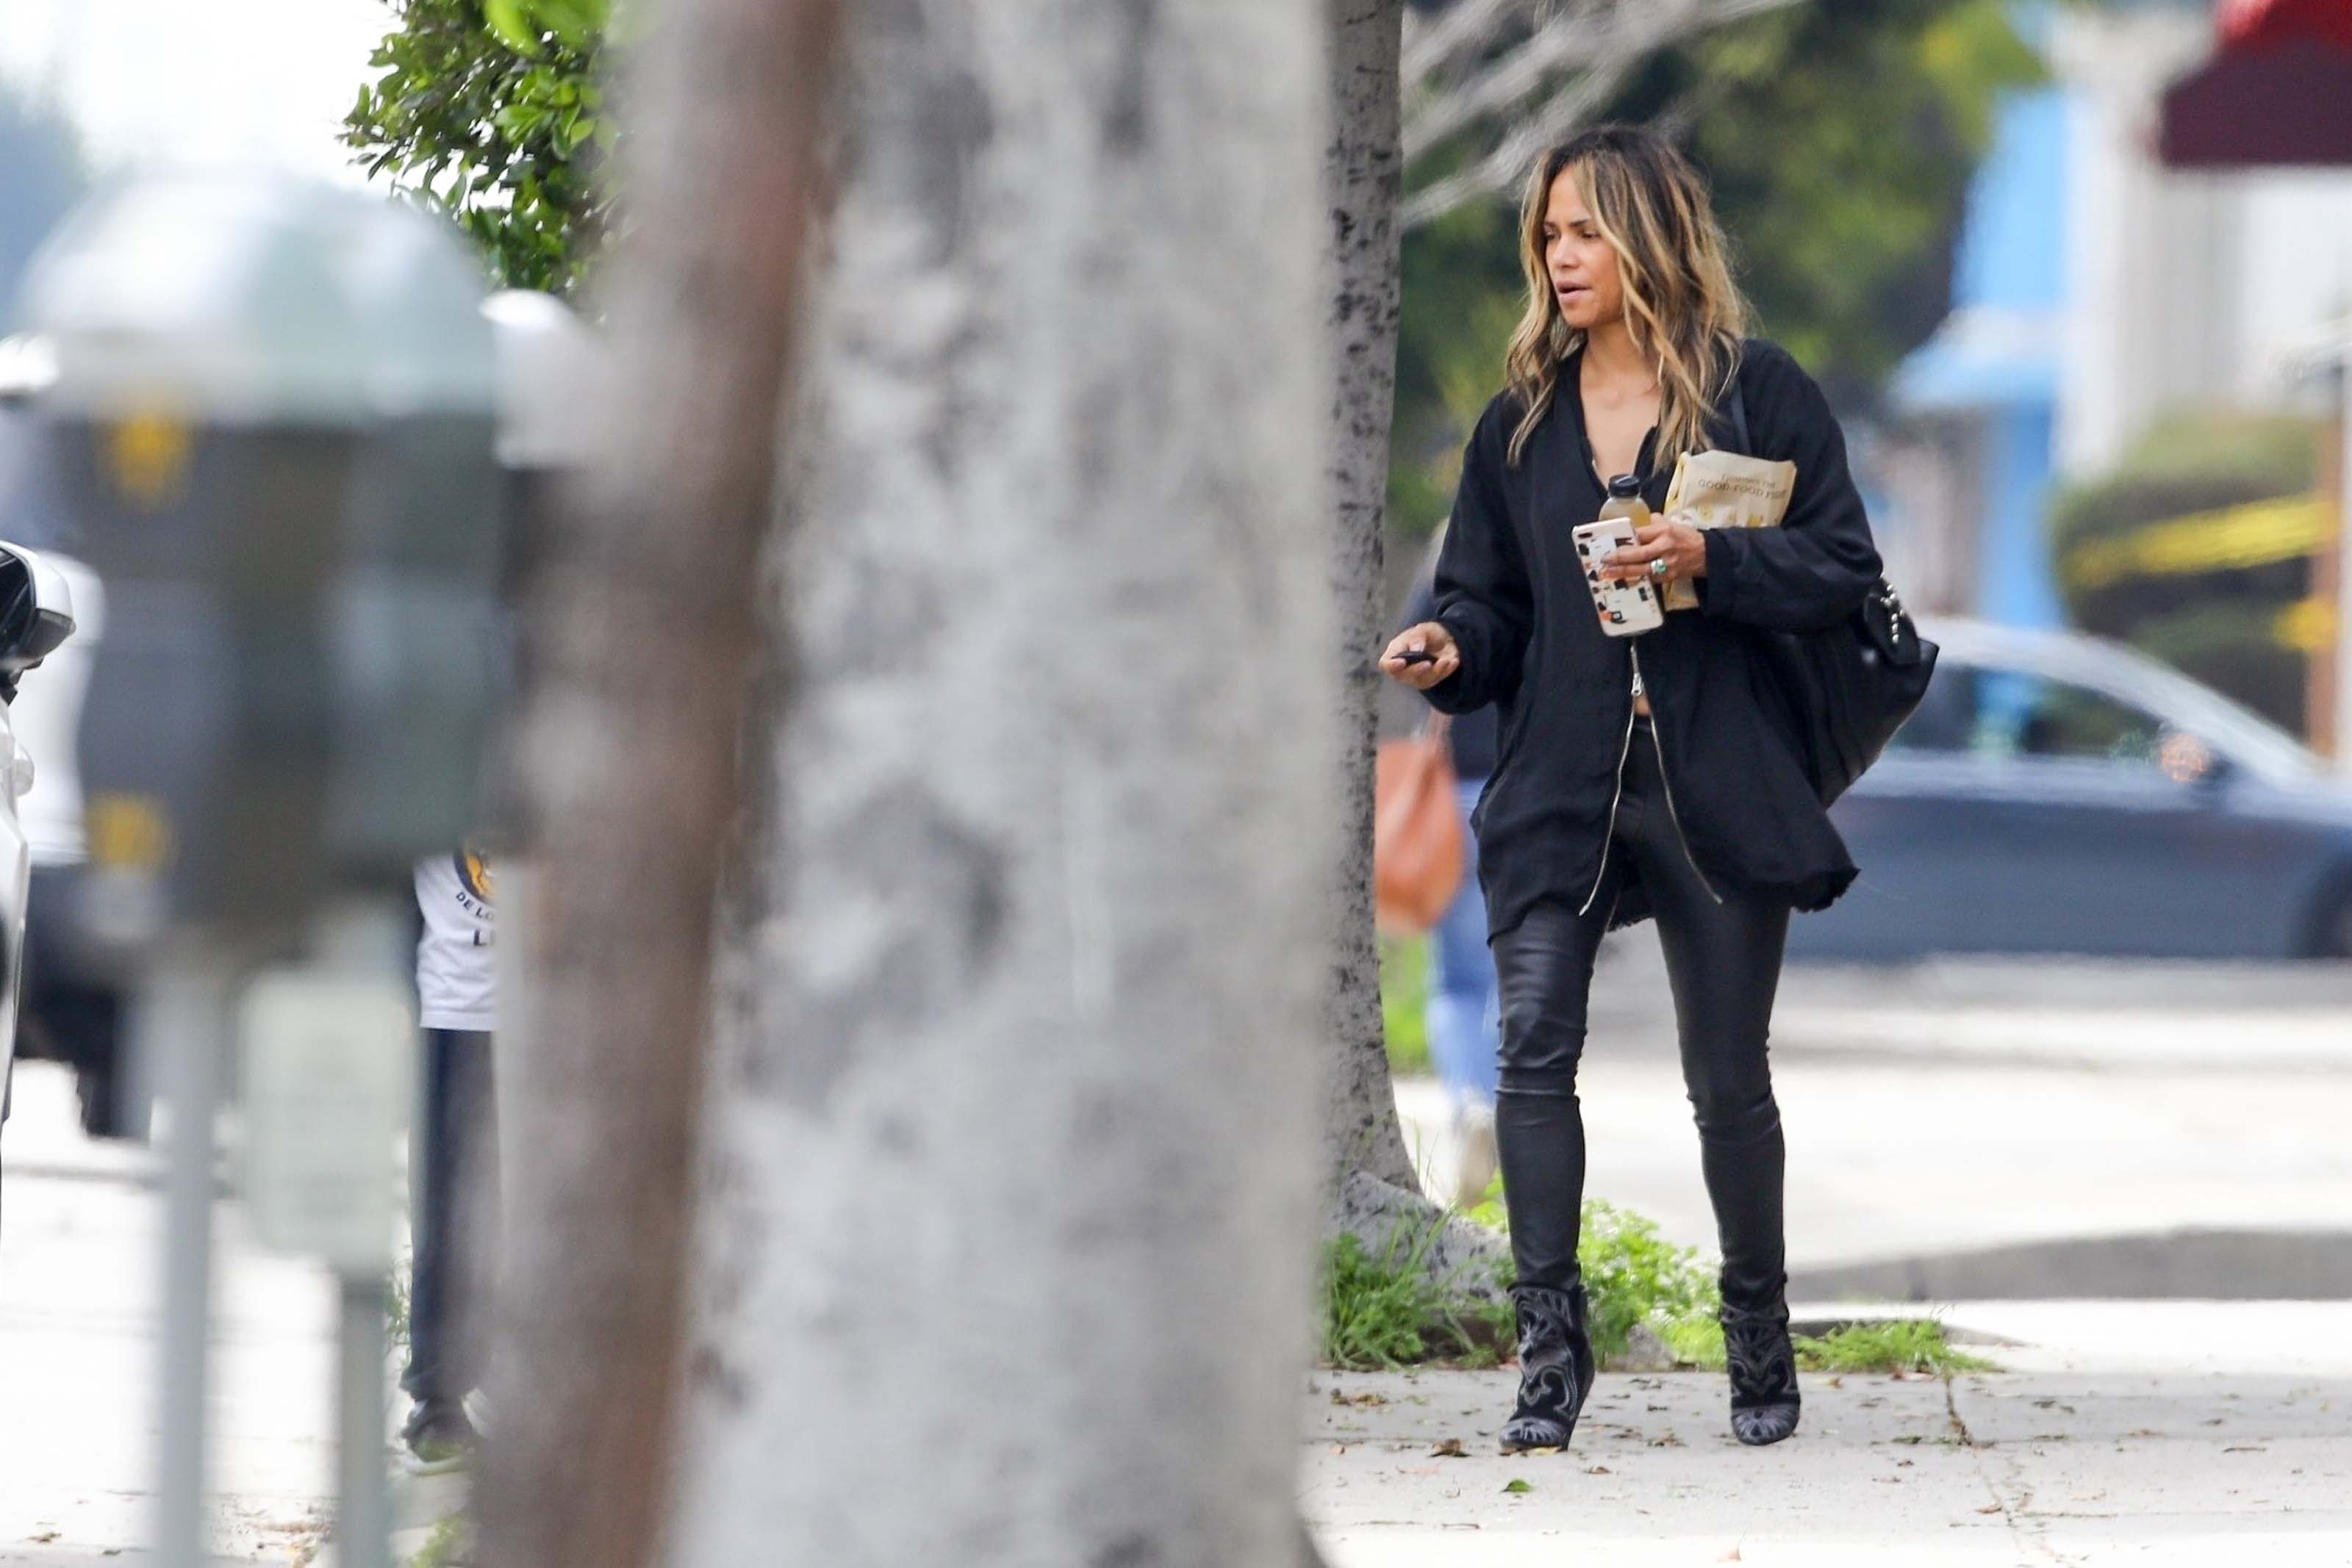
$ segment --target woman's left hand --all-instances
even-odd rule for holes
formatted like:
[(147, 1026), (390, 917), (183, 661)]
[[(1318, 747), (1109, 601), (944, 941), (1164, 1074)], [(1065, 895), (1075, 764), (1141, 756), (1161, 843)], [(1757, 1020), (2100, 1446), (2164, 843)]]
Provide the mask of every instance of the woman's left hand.
[(1651, 561), (1662, 559), (1666, 562), (1665, 580), (1687, 580), (1705, 576), (1706, 565), (1706, 541), (1701, 529), (1669, 517), (1653, 522), (1638, 530), (1636, 545), (1612, 552), (1603, 559), (1600, 571), (1604, 578), (1616, 580), (1629, 580), (1655, 576)]

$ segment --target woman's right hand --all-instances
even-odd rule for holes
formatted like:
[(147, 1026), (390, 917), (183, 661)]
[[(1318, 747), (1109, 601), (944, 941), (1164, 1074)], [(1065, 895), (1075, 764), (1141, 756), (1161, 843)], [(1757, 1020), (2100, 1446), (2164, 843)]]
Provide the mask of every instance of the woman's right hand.
[[(1425, 691), (1453, 675), (1460, 667), (1460, 651), (1449, 631), (1439, 622), (1424, 622), (1406, 630), (1391, 642), (1380, 661), (1381, 669), (1393, 679), (1414, 689)], [(1407, 654), (1426, 653), (1430, 658), (1408, 660)]]

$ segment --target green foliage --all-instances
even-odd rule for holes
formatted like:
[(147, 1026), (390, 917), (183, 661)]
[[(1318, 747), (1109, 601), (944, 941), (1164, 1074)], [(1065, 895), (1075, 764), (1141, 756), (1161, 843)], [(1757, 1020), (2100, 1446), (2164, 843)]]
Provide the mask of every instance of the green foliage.
[(1425, 1015), (1430, 978), (1430, 943), (1426, 936), (1405, 939), (1381, 939), (1380, 956), (1380, 977), (1385, 1038), (1391, 1073), (1426, 1075), (1433, 1071)]
[(1675, 1246), (1661, 1236), (1654, 1223), (1644, 1217), (1595, 1198), (1584, 1204), (1578, 1256), (1590, 1301), (1589, 1331), (1597, 1357), (1604, 1364), (1625, 1350), (1636, 1324), (1646, 1323), (1663, 1333), (1667, 1325), (1715, 1312), (1718, 1299), (1717, 1283), (1694, 1249)]
[(1928, 336), (1948, 310), (1951, 263), (1969, 180), (1989, 142), (1999, 92), (2040, 79), (2041, 63), (2011, 30), (2003, 0), (1813, 0), (1698, 37), (1648, 86), (1658, 111), (1679, 100), (1689, 118), (1688, 149), (1710, 176), (1721, 214), (1740, 250), (1741, 277), (1767, 333), (1780, 340), (1844, 402), (1865, 402), (1903, 356)]
[(568, 292), (577, 287), (611, 225), (611, 203), (598, 167), (612, 151), (616, 132), (599, 77), (604, 0), (388, 0), (398, 20), (371, 59), (380, 76), (360, 89), (342, 137), (372, 176), (385, 176), (399, 191), (457, 221), (480, 246), (500, 285)]
[(2128, 576), (2085, 584), (2066, 569), (2077, 551), (2174, 518), (2310, 492), (2316, 482), (2320, 427), (2299, 416), (2215, 413), (2177, 416), (2151, 429), (2110, 473), (2063, 490), (2052, 505), (2049, 532), (2069, 620), (2085, 631), (2127, 642), (2299, 733), (2305, 728), (2307, 656), (2281, 632), (2289, 610), (2313, 591), (2312, 562), (2305, 556), (2224, 570)]
[(2160, 422), (2134, 444), (2112, 472), (2063, 490), (2053, 504), (2049, 528), (2060, 559), (2087, 542), (2125, 533), (2163, 519), (2308, 491), (2315, 481), (2320, 431), (2314, 422), (2300, 416), (2217, 412), (2180, 415)]
[(1392, 1368), (1439, 1358), (1491, 1364), (1497, 1345), (1508, 1343), (1511, 1332), (1507, 1304), (1465, 1286), (1459, 1268), (1439, 1276), (1429, 1268), (1430, 1254), (1449, 1217), (1440, 1213), (1421, 1228), (1395, 1227), (1377, 1254), (1354, 1234), (1342, 1234), (1326, 1244), (1323, 1260), (1324, 1301), (1323, 1356), (1330, 1364), (1348, 1369)]
[[(1921, 1373), (1948, 1376), (1959, 1373), (1995, 1370), (1990, 1363), (1951, 1346), (1940, 1323), (1927, 1318), (1851, 1322), (1818, 1337), (1797, 1333), (1792, 1340), (1801, 1369), (1822, 1374)], [(1727, 1360), (1721, 1326), (1711, 1312), (1692, 1313), (1664, 1326), (1661, 1334), (1678, 1363), (1706, 1370), (1722, 1370)]]
[[(1763, 330), (1784, 342), (1843, 404), (1867, 404), (1900, 358), (1929, 335), (1948, 310), (1951, 264), (1968, 183), (1989, 143), (1999, 93), (2039, 79), (2041, 64), (2011, 29), (2003, 0), (1816, 0), (1708, 32), (1651, 62), (1606, 109), (1604, 116), (1681, 126), (1684, 144), (1706, 171)], [(1390, 532), (1401, 540), (1424, 538), (1449, 508), (1461, 446), (1478, 412), (1501, 383), (1504, 344), (1523, 304), (1512, 204), (1501, 199), (1460, 209), (1405, 236), (1397, 404), (1388, 491)], [(1435, 149), (1411, 172), (1415, 185), (1458, 164), (1466, 152), (1459, 142)]]

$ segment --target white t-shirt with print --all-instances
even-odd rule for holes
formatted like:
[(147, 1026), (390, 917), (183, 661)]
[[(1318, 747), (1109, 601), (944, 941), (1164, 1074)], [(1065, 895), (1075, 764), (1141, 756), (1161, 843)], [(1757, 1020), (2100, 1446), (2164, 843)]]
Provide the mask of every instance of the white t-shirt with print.
[(415, 958), (420, 1024), (425, 1029), (487, 1031), (494, 1030), (494, 920), (490, 869), (486, 859), (475, 852), (463, 850), (419, 862), (415, 871), (415, 893), (425, 923)]

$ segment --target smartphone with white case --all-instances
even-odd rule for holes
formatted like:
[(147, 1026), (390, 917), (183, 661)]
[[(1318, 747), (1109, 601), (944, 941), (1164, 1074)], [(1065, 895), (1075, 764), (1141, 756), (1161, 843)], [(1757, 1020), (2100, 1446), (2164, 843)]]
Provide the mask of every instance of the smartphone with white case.
[(1629, 518), (1612, 517), (1574, 527), (1572, 538), (1604, 634), (1618, 637), (1634, 636), (1663, 625), (1664, 611), (1652, 582), (1645, 578), (1629, 581), (1607, 580), (1601, 575), (1601, 563), (1611, 552), (1637, 543), (1634, 525)]

